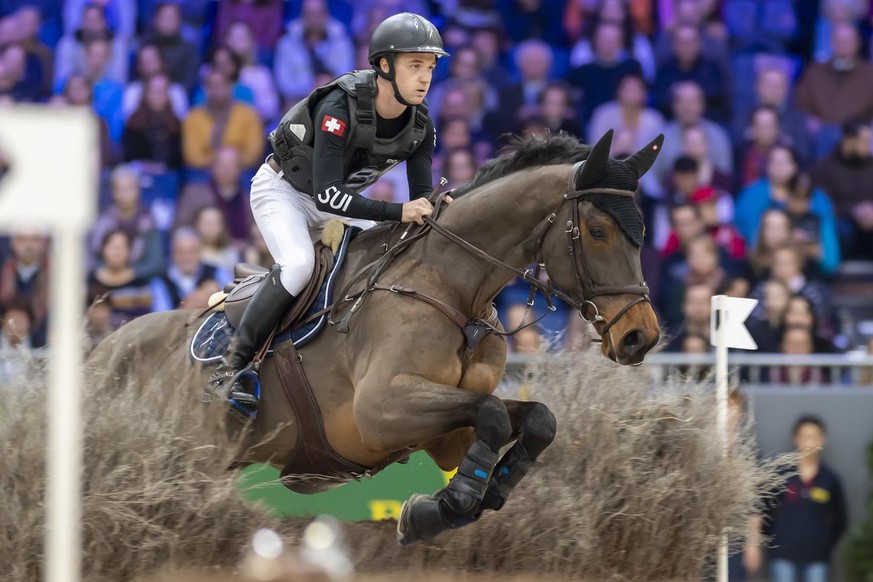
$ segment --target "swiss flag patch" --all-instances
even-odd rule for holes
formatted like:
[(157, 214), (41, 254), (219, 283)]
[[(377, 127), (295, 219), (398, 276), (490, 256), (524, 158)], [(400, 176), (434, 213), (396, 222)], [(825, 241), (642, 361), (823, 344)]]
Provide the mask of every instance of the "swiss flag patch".
[(342, 136), (346, 128), (346, 123), (339, 119), (329, 115), (324, 115), (321, 126), (322, 131), (328, 132), (338, 136)]

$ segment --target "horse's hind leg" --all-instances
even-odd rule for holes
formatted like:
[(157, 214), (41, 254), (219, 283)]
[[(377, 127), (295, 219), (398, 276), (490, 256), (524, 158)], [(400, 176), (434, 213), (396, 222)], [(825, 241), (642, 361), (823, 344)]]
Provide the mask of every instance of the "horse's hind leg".
[(504, 401), (513, 420), (520, 415), (520, 422), (516, 425), (518, 432), (518, 439), (499, 461), (489, 482), (487, 491), (480, 506), (480, 510), (490, 509), (497, 510), (502, 508), (511, 492), (528, 471), (535, 460), (552, 442), (556, 433), (556, 419), (547, 406), (538, 402)]

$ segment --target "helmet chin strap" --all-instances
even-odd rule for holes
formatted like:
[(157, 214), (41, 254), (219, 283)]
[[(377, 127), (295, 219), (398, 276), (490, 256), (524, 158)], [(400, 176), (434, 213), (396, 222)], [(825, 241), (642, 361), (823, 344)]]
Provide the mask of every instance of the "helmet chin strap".
[(409, 107), (413, 107), (414, 104), (407, 102), (400, 93), (399, 88), (396, 82), (396, 77), (394, 63), (394, 54), (390, 53), (383, 56), (387, 61), (389, 69), (387, 73), (382, 70), (381, 66), (374, 67), (377, 74), (391, 83), (394, 92), (394, 96), (397, 101), (403, 105)]

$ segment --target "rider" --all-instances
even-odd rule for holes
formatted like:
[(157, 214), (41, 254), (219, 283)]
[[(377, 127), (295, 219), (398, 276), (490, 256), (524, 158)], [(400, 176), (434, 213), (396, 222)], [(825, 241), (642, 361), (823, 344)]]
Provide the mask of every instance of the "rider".
[[(439, 33), (433, 24), (417, 14), (403, 13), (386, 18), (374, 31), (369, 47), (369, 61), (374, 70), (354, 71), (312, 91), (308, 97), (289, 110), (269, 137), (273, 151), (252, 180), (250, 207), (276, 264), (250, 301), (221, 364), (209, 382), (216, 395), (234, 399), (256, 412), (258, 402), (254, 395), (247, 393), (238, 379), (275, 324), (306, 285), (314, 269), (315, 258), (310, 231), (316, 234), (327, 221), (340, 218), (349, 225), (370, 229), (378, 221), (423, 222), (423, 217), (431, 214), (434, 206), (426, 199), (432, 190), (432, 156), (435, 144), (435, 131), (424, 101), (438, 57), (447, 56)], [(402, 160), (406, 160), (410, 201), (402, 204), (371, 200), (358, 193)]]

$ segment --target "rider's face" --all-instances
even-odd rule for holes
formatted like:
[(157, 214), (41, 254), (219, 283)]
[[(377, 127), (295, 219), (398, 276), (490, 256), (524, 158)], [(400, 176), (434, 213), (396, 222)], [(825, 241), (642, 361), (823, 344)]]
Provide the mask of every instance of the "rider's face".
[[(428, 53), (403, 53), (395, 55), (395, 78), (401, 97), (412, 105), (420, 104), (424, 99), (429, 89), (436, 62), (436, 55)], [(387, 68), (387, 64), (383, 64), (383, 70)]]

